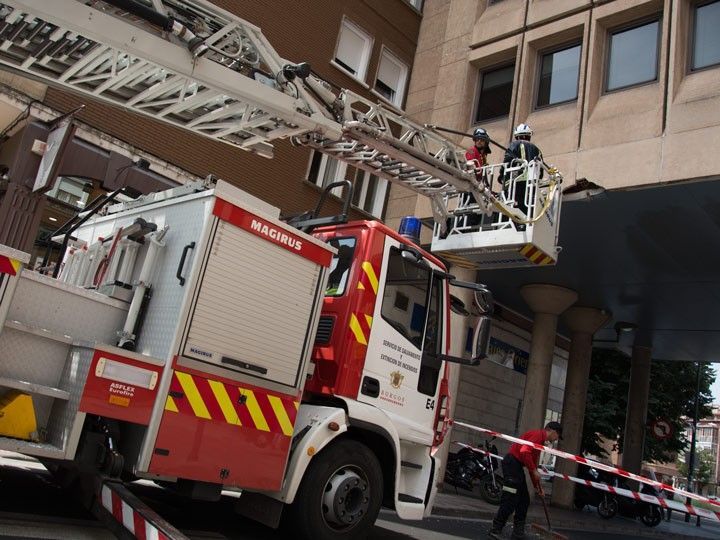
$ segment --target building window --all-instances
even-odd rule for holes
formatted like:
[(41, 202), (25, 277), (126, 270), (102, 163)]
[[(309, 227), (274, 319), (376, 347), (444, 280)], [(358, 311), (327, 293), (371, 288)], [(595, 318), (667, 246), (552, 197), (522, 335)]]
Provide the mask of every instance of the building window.
[(383, 217), (388, 181), (366, 171), (349, 167), (354, 172), (353, 187), (353, 196), (352, 205), (382, 220)]
[(378, 68), (377, 76), (374, 88), (375, 91), (390, 102), (398, 107), (402, 107), (407, 79), (408, 73), (408, 67), (403, 63), (394, 55), (384, 48), (383, 48)]
[(53, 198), (68, 204), (78, 209), (83, 209), (87, 202), (93, 186), (92, 182), (75, 178), (65, 177), (59, 177), (53, 187), (46, 193), (47, 197)]
[(720, 64), (720, 32), (717, 31), (720, 26), (720, 0), (696, 6), (693, 11), (693, 35), (692, 50), (691, 69), (696, 70)]
[(372, 38), (358, 26), (346, 19), (343, 19), (338, 40), (337, 50), (334, 62), (357, 78), (363, 80), (365, 77), (371, 51), (372, 47)]
[(481, 74), (480, 88), (479, 92), (477, 110), (475, 119), (475, 123), (485, 120), (509, 115), (510, 110), (514, 77), (515, 64), (511, 64), (503, 67), (486, 71)]
[(418, 10), (418, 11), (422, 12), (422, 11), (424, 0), (408, 0), (408, 3)]
[[(384, 179), (380, 178), (375, 175), (348, 165), (325, 154), (315, 151), (312, 155), (307, 179), (322, 188), (336, 181), (348, 179), (353, 183), (352, 205), (372, 215), (378, 219), (382, 219), (385, 207), (388, 182)], [(339, 197), (343, 196), (343, 188), (334, 188), (331, 193)]]
[(657, 20), (634, 27), (611, 33), (609, 43), (609, 50), (606, 85), (606, 90), (611, 91), (657, 80), (658, 70), (660, 21)]
[(577, 44), (569, 47), (544, 54), (541, 60), (539, 85), (538, 89), (537, 106), (541, 107), (571, 101), (577, 99), (578, 93), (578, 81), (580, 62), (581, 45)]

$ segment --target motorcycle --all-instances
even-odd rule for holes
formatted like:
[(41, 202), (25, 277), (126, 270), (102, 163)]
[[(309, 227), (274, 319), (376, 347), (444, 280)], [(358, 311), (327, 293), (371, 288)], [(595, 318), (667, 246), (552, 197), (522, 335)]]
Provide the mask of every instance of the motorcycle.
[[(661, 508), (657, 505), (623, 496), (618, 496), (602, 491), (602, 495), (597, 507), (598, 514), (605, 519), (609, 519), (613, 517), (618, 513), (622, 516), (634, 519), (639, 518), (643, 524), (649, 527), (654, 527), (660, 524), (663, 516)], [(641, 492), (658, 497), (662, 493), (657, 489), (648, 485), (643, 485)], [(625, 481), (616, 479), (613, 484), (618, 487), (629, 489)]]
[[(455, 453), (449, 452), (444, 481), (448, 484), (454, 486), (457, 492), (458, 487), (472, 492), (477, 487), (482, 498), (487, 502), (494, 505), (499, 505), (502, 492), (503, 482), (502, 477), (497, 473), (500, 465), (498, 458), (489, 456), (471, 448), (464, 447)], [(485, 449), (493, 454), (497, 455), (497, 447), (485, 441)]]

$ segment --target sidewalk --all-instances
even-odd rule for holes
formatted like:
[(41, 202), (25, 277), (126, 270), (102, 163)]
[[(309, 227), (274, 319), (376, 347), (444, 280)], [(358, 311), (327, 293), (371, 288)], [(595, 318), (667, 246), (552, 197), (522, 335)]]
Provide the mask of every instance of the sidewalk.
[[(597, 513), (595, 508), (587, 507), (581, 511), (549, 507), (553, 529), (560, 529), (590, 531), (612, 535), (626, 534), (654, 538), (692, 539), (705, 538), (720, 539), (720, 524), (703, 519), (701, 527), (696, 527), (694, 518), (688, 523), (684, 523), (684, 517), (676, 512), (672, 514), (673, 518), (671, 522), (664, 521), (656, 527), (650, 528), (642, 524), (639, 519), (634, 520), (618, 516), (608, 520), (602, 519)], [(450, 487), (437, 493), (432, 515), (492, 520), (498, 507), (490, 504), (479, 498), (461, 490), (456, 495), (454, 488)], [(533, 500), (528, 513), (527, 524), (536, 523), (546, 526), (546, 521), (543, 509), (539, 501)]]

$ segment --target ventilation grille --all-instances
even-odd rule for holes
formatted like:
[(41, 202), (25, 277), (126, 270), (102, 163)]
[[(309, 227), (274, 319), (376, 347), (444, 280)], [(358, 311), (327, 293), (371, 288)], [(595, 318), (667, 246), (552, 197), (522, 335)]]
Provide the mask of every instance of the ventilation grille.
[(318, 329), (316, 334), (315, 343), (317, 345), (325, 345), (329, 343), (331, 336), (334, 323), (334, 318), (330, 316), (321, 316), (319, 322)]

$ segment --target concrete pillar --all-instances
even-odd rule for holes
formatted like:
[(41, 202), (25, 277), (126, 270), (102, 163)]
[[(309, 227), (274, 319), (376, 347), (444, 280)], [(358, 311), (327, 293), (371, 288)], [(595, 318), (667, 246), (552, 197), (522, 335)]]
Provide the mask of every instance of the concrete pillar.
[[(467, 317), (451, 312), (451, 337), (449, 354), (453, 356), (466, 357), (465, 347), (468, 327), (473, 321), (471, 317)], [(450, 397), (450, 417), (454, 418), (458, 400), (458, 392), (461, 373), (464, 368), (461, 364), (448, 364), (449, 370), (448, 388)], [(440, 465), (436, 479), (437, 483), (442, 483), (444, 478), (447, 454), (450, 449), (450, 442), (452, 438), (452, 427), (451, 430), (435, 456), (440, 460)], [(449, 271), (460, 281), (474, 282), (476, 278), (476, 270), (458, 267), (452, 267)], [(469, 289), (457, 288), (451, 288), (451, 293), (462, 301), (468, 309), (473, 305), (473, 293)]]
[(646, 431), (647, 412), (649, 392), (651, 356), (652, 351), (650, 347), (635, 345), (633, 349), (632, 355), (625, 430), (622, 457), (622, 468), (635, 473), (640, 473), (643, 459), (644, 442)]
[[(561, 420), (563, 428), (563, 440), (559, 444), (560, 449), (576, 455), (580, 453), (592, 352), (592, 338), (594, 333), (610, 319), (609, 313), (603, 310), (587, 307), (571, 307), (561, 317), (571, 333), (571, 341)], [(552, 502), (559, 506), (571, 508), (573, 503), (575, 484), (556, 478), (553, 483)], [(572, 461), (557, 458), (555, 470), (560, 473), (576, 476), (577, 464)]]
[(545, 284), (530, 284), (522, 287), (520, 291), (523, 298), (535, 314), (534, 318), (528, 367), (521, 414), (519, 425), (519, 435), (531, 429), (540, 429), (544, 423), (555, 342), (558, 315), (562, 313), (577, 300), (577, 293), (567, 288)]

